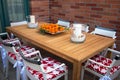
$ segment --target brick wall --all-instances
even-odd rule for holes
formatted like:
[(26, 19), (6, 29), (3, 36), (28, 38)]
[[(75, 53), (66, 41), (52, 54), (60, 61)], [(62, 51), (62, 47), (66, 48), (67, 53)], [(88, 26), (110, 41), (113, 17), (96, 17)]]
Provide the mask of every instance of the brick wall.
[(44, 21), (49, 22), (49, 0), (30, 0), (30, 10), (31, 14), (35, 15), (38, 21)]
[(31, 14), (34, 14), (39, 16), (39, 20), (42, 21), (49, 21), (50, 19), (50, 22), (56, 23), (58, 18), (65, 19), (63, 20), (68, 20), (72, 22), (78, 22), (88, 24), (90, 25), (90, 29), (91, 31), (93, 30), (95, 25), (98, 25), (109, 28), (113, 28), (117, 30), (117, 41), (116, 39), (117, 46), (117, 50), (119, 50), (120, 51), (120, 20), (120, 0), (31, 0)]
[(119, 50), (120, 52), (120, 0), (50, 0), (50, 14), (51, 22), (57, 22), (57, 19), (60, 18), (65, 19), (63, 20), (68, 20), (72, 22), (78, 22), (88, 24), (90, 25), (90, 29), (93, 30), (95, 25), (99, 25), (104, 27), (113, 28), (117, 29), (117, 42), (116, 40), (117, 46), (117, 50)]

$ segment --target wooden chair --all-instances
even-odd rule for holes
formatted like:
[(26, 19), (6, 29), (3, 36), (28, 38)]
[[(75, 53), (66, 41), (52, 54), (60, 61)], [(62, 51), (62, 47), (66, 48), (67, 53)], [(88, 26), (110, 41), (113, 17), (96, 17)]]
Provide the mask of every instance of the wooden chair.
[(70, 27), (70, 22), (65, 20), (59, 19), (58, 20), (57, 24), (65, 27), (68, 28)]
[(63, 63), (59, 62), (56, 60), (49, 57), (43, 58), (42, 57), (40, 53), (40, 51), (36, 51), (36, 52), (39, 56), (39, 59), (37, 60), (32, 60), (23, 56), (24, 52), (21, 51), (20, 54), (22, 56), (25, 68), (25, 70), (27, 77), (31, 80), (58, 80), (60, 77), (64, 76), (64, 80), (68, 80), (68, 71), (66, 65)]
[[(83, 67), (82, 66), (81, 76), (81, 80), (84, 80), (84, 72), (85, 70), (99, 77), (102, 77), (106, 75), (110, 77), (111, 79), (112, 80), (116, 78), (120, 72), (120, 52), (109, 48), (105, 50), (107, 51), (106, 52), (104, 56), (98, 55), (95, 56), (90, 59), (89, 58)], [(106, 58), (105, 56), (108, 51), (109, 51), (113, 54), (117, 54), (116, 55), (113, 59)]]

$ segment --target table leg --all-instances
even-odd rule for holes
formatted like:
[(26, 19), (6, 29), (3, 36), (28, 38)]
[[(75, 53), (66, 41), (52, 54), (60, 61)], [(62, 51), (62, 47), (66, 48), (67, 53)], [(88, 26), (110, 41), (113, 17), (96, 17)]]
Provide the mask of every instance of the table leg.
[(80, 72), (81, 66), (79, 62), (75, 62), (73, 65), (73, 73), (72, 80), (80, 80)]

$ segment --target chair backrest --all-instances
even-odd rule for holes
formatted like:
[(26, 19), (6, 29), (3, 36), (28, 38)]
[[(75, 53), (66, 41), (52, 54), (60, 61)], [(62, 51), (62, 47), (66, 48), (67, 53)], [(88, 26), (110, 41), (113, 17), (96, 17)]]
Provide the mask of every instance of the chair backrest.
[(63, 26), (67, 27), (68, 29), (70, 26), (70, 22), (65, 20), (59, 19), (58, 20), (57, 24)]
[(27, 21), (22, 21), (18, 22), (13, 22), (9, 24), (12, 26), (16, 26), (23, 25), (27, 24)]
[(42, 68), (40, 68), (40, 62), (39, 64), (40, 61), (30, 59), (26, 58), (24, 58), (22, 57), (24, 64), (26, 67), (29, 67), (35, 70), (39, 70), (38, 71)]
[[(17, 47), (17, 46), (14, 45), (10, 43), (11, 44), (5, 43), (3, 43), (2, 47), (3, 45), (3, 47), (7, 52), (7, 54), (5, 55), (9, 56), (9, 57), (7, 57), (9, 61), (13, 64), (15, 64), (16, 60), (19, 60), (21, 59), (19, 56), (18, 52), (16, 51)], [(15, 60), (15, 56), (13, 60), (11, 55), (11, 57), (9, 55), (9, 54), (12, 55), (10, 54), (14, 54), (16, 57), (16, 58)], [(17, 41), (16, 40), (16, 42), (17, 42)]]
[(23, 62), (25, 66), (25, 67), (29, 67), (35, 70), (40, 71), (43, 73), (43, 68), (41, 66), (41, 62), (40, 61), (42, 58), (40, 53), (38, 50), (33, 53), (39, 54), (37, 55), (39, 56), (37, 60), (36, 60), (29, 58), (28, 58), (23, 55), (25, 53), (23, 51), (19, 51), (20, 56), (21, 55)]
[(104, 35), (102, 36), (110, 37), (114, 39), (116, 38), (116, 30), (112, 29), (105, 28), (98, 26), (96, 26), (94, 32), (93, 30), (92, 34)]
[[(44, 80), (47, 80), (46, 75), (44, 72), (44, 70), (42, 66), (41, 65), (40, 60), (35, 60), (28, 58), (27, 58), (23, 56), (22, 57), (22, 58), (24, 65), (26, 68), (29, 67), (34, 70), (39, 71), (42, 73)], [(28, 69), (25, 70), (28, 72), (30, 71), (27, 71)], [(27, 76), (27, 73), (26, 74)], [(35, 79), (35, 78), (34, 77), (34, 79)]]
[(28, 58), (24, 56), (25, 52), (26, 51), (21, 51), (20, 49), (19, 53), (23, 59), (24, 64), (25, 62), (25, 66), (27, 66), (31, 67), (31, 68), (36, 70), (40, 70), (40, 64), (41, 66), (40, 60), (42, 60), (42, 55), (41, 57), (40, 51), (36, 50), (37, 51), (33, 51), (35, 52), (33, 53), (38, 55), (38, 59), (34, 60), (30, 58)]

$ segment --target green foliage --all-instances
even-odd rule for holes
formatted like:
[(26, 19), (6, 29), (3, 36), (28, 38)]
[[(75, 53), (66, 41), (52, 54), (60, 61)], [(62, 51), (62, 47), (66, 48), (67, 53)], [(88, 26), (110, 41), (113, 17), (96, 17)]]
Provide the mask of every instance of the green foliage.
[(40, 28), (40, 32), (41, 34), (45, 34), (46, 31), (44, 29)]

